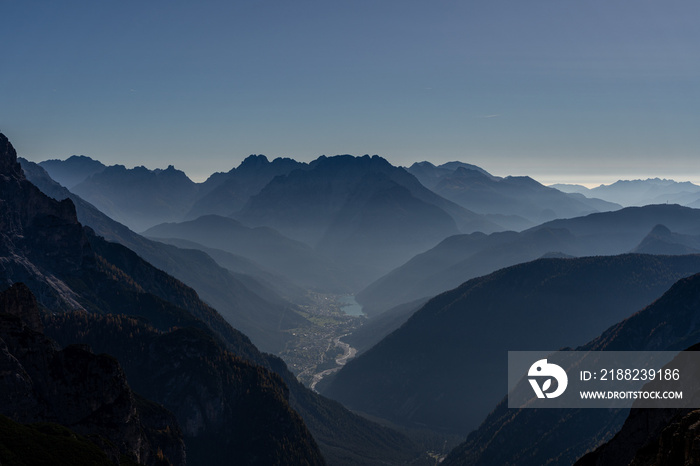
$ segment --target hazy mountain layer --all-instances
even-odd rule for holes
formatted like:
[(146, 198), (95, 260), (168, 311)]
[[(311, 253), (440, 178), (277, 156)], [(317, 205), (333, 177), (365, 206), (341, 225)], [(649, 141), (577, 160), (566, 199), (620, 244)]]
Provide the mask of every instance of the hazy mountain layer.
[(700, 186), (687, 182), (677, 182), (673, 180), (655, 178), (643, 180), (620, 180), (609, 185), (601, 185), (595, 188), (589, 189), (583, 186), (575, 185), (551, 185), (563, 191), (580, 193), (586, 196), (600, 198), (626, 206), (641, 206), (651, 204), (671, 203), (696, 207), (700, 206), (692, 205), (700, 200)]
[(117, 242), (135, 251), (143, 258), (194, 288), (202, 299), (214, 306), (230, 324), (246, 333), (265, 351), (276, 352), (282, 349), (290, 337), (284, 330), (298, 326), (304, 319), (292, 311), (293, 306), (268, 287), (249, 276), (236, 276), (215, 263), (207, 254), (191, 249), (182, 249), (146, 239), (106, 216), (86, 201), (57, 184), (36, 164), (22, 160), (22, 165), (30, 181), (35, 184), (46, 194), (58, 200), (70, 199), (74, 202), (79, 221), (95, 230), (96, 233), (111, 241)]
[(472, 211), (483, 214), (497, 214), (523, 217), (536, 224), (557, 218), (568, 218), (600, 211), (618, 210), (622, 206), (597, 199), (590, 199), (580, 195), (564, 193), (553, 188), (547, 187), (526, 176), (511, 176), (503, 178), (495, 177), (480, 169), (460, 166), (451, 171), (443, 166), (433, 167), (432, 176), (426, 176), (426, 161), (420, 166), (414, 165), (408, 171), (422, 177), (436, 193)]
[(665, 225), (657, 225), (652, 230), (633, 251), (634, 253), (675, 255), (686, 254), (693, 254), (700, 253), (700, 235), (686, 235), (672, 232)]
[(107, 166), (98, 161), (86, 156), (76, 156), (74, 155), (65, 160), (52, 159), (41, 162), (38, 164), (49, 173), (52, 178), (62, 185), (70, 189), (93, 175), (102, 172)]
[(628, 208), (613, 212), (598, 213), (571, 219), (555, 220), (519, 233), (504, 232), (487, 235), (476, 233), (469, 235), (460, 235), (448, 238), (432, 249), (415, 257), (370, 285), (356, 296), (368, 313), (377, 313), (405, 302), (434, 295), (455, 287), (467, 280), (512, 265), (535, 259), (554, 252), (571, 256), (608, 255), (627, 253), (636, 249), (655, 226), (660, 224), (681, 235), (700, 235), (700, 210), (674, 205), (655, 205), (638, 208)]
[(401, 168), (394, 167), (378, 156), (368, 157), (337, 156), (320, 158), (311, 163), (308, 169), (293, 171), (287, 175), (274, 178), (260, 193), (253, 197), (236, 217), (248, 225), (265, 225), (276, 229), (286, 235), (315, 247), (327, 256), (362, 270), (360, 275), (366, 281), (401, 263), (419, 251), (429, 248), (445, 237), (460, 231), (497, 230), (501, 227), (439, 196), (426, 188), (413, 176)]
[(277, 295), (296, 303), (304, 303), (307, 299), (307, 291), (281, 275), (273, 273), (250, 259), (219, 249), (207, 247), (196, 242), (174, 238), (159, 238), (158, 242), (172, 245), (182, 249), (194, 249), (202, 251), (215, 260), (217, 264), (233, 273), (233, 276), (242, 282), (250, 289), (260, 296), (274, 300)]
[(144, 167), (128, 169), (121, 165), (109, 166), (74, 186), (71, 190), (95, 206), (110, 217), (136, 231), (142, 231), (152, 226), (163, 222), (179, 220), (185, 216), (195, 199), (199, 187), (183, 173), (171, 166), (166, 169), (149, 170)]
[(162, 238), (167, 241), (171, 239), (183, 239), (245, 257), (258, 263), (262, 266), (284, 276), (298, 285), (310, 289), (328, 289), (339, 291), (345, 290), (340, 275), (331, 261), (305, 244), (291, 239), (268, 227), (250, 228), (233, 219), (214, 215), (206, 215), (195, 220), (179, 223), (169, 223), (158, 225), (146, 231), (144, 235), (154, 238)]

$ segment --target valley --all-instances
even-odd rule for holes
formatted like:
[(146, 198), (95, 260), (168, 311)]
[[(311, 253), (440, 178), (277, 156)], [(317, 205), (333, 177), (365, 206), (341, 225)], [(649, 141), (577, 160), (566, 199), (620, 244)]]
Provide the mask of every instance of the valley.
[[(287, 364), (289, 368), (297, 377), (299, 381), (313, 390), (316, 384), (325, 376), (338, 370), (349, 360), (355, 356), (356, 350), (346, 343), (342, 342), (341, 339), (359, 328), (367, 321), (363, 315), (349, 315), (343, 308), (347, 306), (349, 296), (309, 292), (307, 296), (309, 303), (300, 307), (300, 313), (311, 325), (293, 329), (288, 331), (293, 338), (288, 341), (286, 347), (279, 355)], [(350, 312), (356, 312), (357, 304)]]

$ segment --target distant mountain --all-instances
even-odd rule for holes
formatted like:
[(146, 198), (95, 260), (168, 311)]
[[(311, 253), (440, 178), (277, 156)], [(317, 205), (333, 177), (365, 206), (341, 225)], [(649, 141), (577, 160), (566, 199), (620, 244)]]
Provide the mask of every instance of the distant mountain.
[[(3, 395), (0, 404), (0, 413), (19, 423), (54, 422), (68, 427), (73, 431), (91, 439), (95, 444), (82, 440), (85, 444), (75, 455), (72, 464), (95, 464), (89, 460), (90, 448), (103, 451), (103, 464), (113, 461), (118, 462), (121, 455), (125, 455), (132, 461), (146, 465), (159, 465), (158, 452), (169, 460), (171, 464), (185, 465), (185, 448), (180, 427), (174, 415), (162, 407), (144, 400), (133, 392), (122, 369), (117, 361), (106, 355), (96, 355), (88, 348), (70, 345), (61, 350), (57, 343), (45, 336), (39, 307), (31, 291), (19, 282), (0, 294), (0, 365), (3, 369), (0, 378), (0, 390)], [(27, 450), (16, 450), (18, 445), (29, 440), (25, 437), (16, 439), (0, 449), (0, 461), (13, 465), (15, 458), (21, 458), (26, 465), (31, 463), (32, 450), (46, 451), (52, 448), (58, 453), (69, 436), (55, 438), (48, 446), (38, 433), (31, 436), (37, 444)], [(3, 441), (19, 430), (19, 425), (3, 433)], [(47, 434), (60, 432), (57, 426), (49, 427), (45, 425), (43, 431)], [(38, 465), (41, 455), (38, 451), (35, 456)]]
[[(546, 186), (526, 176), (497, 178), (476, 167), (453, 164), (449, 170), (447, 166), (433, 167), (432, 176), (426, 176), (430, 171), (426, 162), (419, 166), (415, 164), (408, 170), (414, 174), (419, 175), (430, 188), (442, 196), (472, 211), (483, 214), (520, 217), (529, 221), (531, 226), (557, 218), (569, 218), (595, 212), (617, 210), (622, 206), (597, 199), (590, 199), (579, 194), (568, 194)], [(509, 227), (518, 225), (504, 225)], [(501, 217), (502, 222), (507, 221)]]
[(206, 215), (194, 220), (180, 223), (167, 223), (155, 226), (144, 232), (145, 236), (157, 239), (161, 238), (166, 242), (174, 238), (192, 241), (210, 248), (218, 249), (250, 259), (268, 270), (272, 270), (304, 288), (332, 290), (340, 292), (348, 291), (333, 263), (304, 243), (291, 239), (268, 227), (251, 228), (234, 219), (215, 215)]
[(439, 430), (464, 434), (477, 425), (504, 395), (493, 387), (506, 387), (505, 370), (507, 351), (512, 348), (536, 350), (545, 342), (551, 348), (583, 344), (611, 325), (658, 297), (680, 278), (700, 271), (700, 256), (669, 256), (623, 255), (572, 259), (542, 259), (500, 270), (487, 276), (474, 279), (429, 301), (402, 326), (369, 350), (344, 366), (323, 393), (342, 402), (353, 409), (409, 426), (425, 426)]
[(183, 218), (194, 202), (198, 191), (198, 186), (185, 175), (185, 173), (170, 166), (166, 169), (148, 170), (144, 166), (128, 169), (121, 165), (114, 165), (94, 174), (72, 188), (71, 191), (85, 199), (110, 217), (136, 231), (142, 231), (154, 225), (169, 221), (177, 221)]
[(41, 162), (38, 164), (47, 171), (53, 179), (62, 185), (70, 189), (83, 181), (93, 175), (101, 172), (107, 167), (100, 162), (89, 157), (74, 155), (65, 160), (52, 159)]
[[(314, 439), (330, 463), (341, 465), (401, 463), (430, 464), (423, 443), (354, 415), (337, 403), (317, 395), (300, 384), (279, 358), (262, 353), (212, 309), (201, 301), (193, 290), (149, 264), (123, 246), (106, 242), (78, 224), (71, 200), (58, 202), (45, 196), (24, 178), (9, 142), (1, 136), (0, 165), (0, 250), (3, 266), (0, 284), (26, 279), (42, 305), (57, 312), (51, 326), (53, 335), (64, 343), (76, 338), (92, 338), (95, 345), (137, 341), (145, 344), (108, 348), (108, 352), (135, 351), (133, 360), (121, 362), (129, 368), (150, 367), (152, 371), (135, 370), (135, 377), (143, 377), (152, 393), (157, 391), (162, 397), (155, 400), (186, 418), (177, 418), (186, 431), (191, 425), (199, 434), (185, 438), (190, 464), (212, 464), (245, 461), (233, 455), (217, 458), (217, 452), (226, 454), (229, 445), (251, 446), (235, 451), (242, 457), (260, 448), (257, 457), (264, 464), (322, 464)], [(167, 263), (169, 259), (164, 250), (147, 241), (140, 246)], [(244, 382), (227, 398), (218, 397), (219, 390), (233, 381)], [(58, 310), (86, 308), (94, 312), (61, 314)], [(131, 238), (123, 227), (113, 234)], [(237, 432), (243, 436), (228, 437), (225, 432)], [(233, 406), (225, 404), (236, 400), (246, 400)], [(161, 368), (163, 377), (153, 378)], [(314, 434), (308, 436), (304, 422)], [(196, 277), (198, 269), (186, 272)], [(99, 223), (105, 220), (103, 216), (94, 218)], [(175, 267), (184, 267), (177, 258)], [(293, 411), (303, 416), (303, 424)], [(178, 364), (178, 370), (168, 370)]]
[(204, 215), (211, 214), (226, 216), (238, 211), (244, 206), (251, 196), (258, 194), (274, 177), (287, 174), (296, 169), (304, 169), (308, 165), (289, 158), (276, 158), (271, 162), (263, 155), (250, 155), (239, 166), (226, 173), (213, 173), (200, 187), (200, 192), (197, 199), (184, 219), (192, 220)]
[(687, 182), (677, 182), (673, 180), (656, 178), (643, 180), (621, 180), (609, 185), (601, 185), (588, 191), (590, 195), (626, 206), (641, 206), (651, 204), (657, 204), (668, 203), (692, 206), (691, 204), (700, 199), (700, 186)]
[(401, 168), (394, 167), (381, 157), (375, 156), (354, 157), (346, 155), (333, 157), (321, 157), (311, 163), (308, 169), (291, 171), (288, 175), (275, 177), (259, 194), (253, 196), (236, 218), (249, 225), (272, 227), (292, 238), (305, 242), (327, 256), (364, 269), (360, 275), (365, 281), (378, 276), (420, 251), (427, 249), (445, 237), (458, 232), (480, 230), (492, 231), (502, 229), (481, 216), (468, 211), (428, 190), (413, 176)]
[(499, 179), (478, 166), (456, 161), (447, 163), (437, 166), (427, 161), (414, 163), (406, 170), (413, 175), (425, 186), (432, 190), (438, 185), (443, 177), (451, 174), (458, 169), (463, 169), (475, 171), (487, 177), (495, 180)]
[(590, 189), (585, 186), (576, 184), (553, 184), (548, 186), (550, 187), (566, 193), (576, 193), (585, 195), (587, 197), (592, 197), (590, 194)]
[(535, 259), (549, 253), (561, 253), (572, 256), (609, 255), (626, 253), (635, 250), (656, 225), (661, 224), (675, 232), (686, 235), (700, 235), (700, 210), (674, 205), (655, 205), (642, 207), (628, 208), (613, 212), (598, 213), (576, 218), (555, 220), (519, 233), (504, 232), (485, 235), (478, 233), (447, 238), (435, 247), (417, 256), (373, 283), (357, 294), (357, 301), (362, 304), (368, 313), (375, 314), (403, 303), (434, 295), (452, 288), (469, 279), (492, 272), (500, 268)]
[[(611, 438), (622, 426), (629, 410), (575, 409), (509, 409), (504, 399), (488, 416), (478, 429), (470, 434), (464, 443), (452, 451), (443, 464), (447, 466), (461, 466), (503, 464), (536, 465), (548, 464), (555, 465), (571, 465), (580, 457)], [(697, 324), (698, 306), (700, 299), (700, 273), (678, 281), (660, 298), (633, 315), (610, 327), (599, 336), (576, 350), (584, 351), (679, 351), (700, 342), (700, 329)], [(624, 433), (629, 441), (629, 434), (638, 435), (653, 434), (653, 428), (674, 417), (660, 408), (630, 413), (630, 420), (634, 426), (634, 431)], [(640, 443), (629, 442), (624, 453), (627, 457), (633, 456)], [(634, 464), (686, 464), (681, 462), (642, 462)], [(614, 461), (600, 464), (629, 464), (619, 456)], [(672, 446), (670, 442), (664, 449), (667, 453)], [(592, 464), (582, 461), (582, 465)]]
[[(290, 311), (294, 308), (290, 303), (279, 297), (277, 293), (254, 277), (235, 275), (216, 264), (212, 258), (194, 248), (184, 249), (149, 240), (133, 232), (123, 225), (111, 219), (83, 199), (54, 182), (41, 167), (28, 161), (19, 159), (28, 179), (49, 196), (58, 200), (71, 199), (75, 205), (78, 219), (82, 224), (89, 226), (98, 234), (111, 241), (117, 242), (133, 250), (149, 262), (179, 279), (196, 290), (201, 298), (217, 308), (230, 324), (243, 331), (264, 351), (277, 352), (283, 349), (290, 336), (286, 329), (298, 327), (303, 320), (299, 315)], [(253, 273), (254, 267), (247, 270)]]

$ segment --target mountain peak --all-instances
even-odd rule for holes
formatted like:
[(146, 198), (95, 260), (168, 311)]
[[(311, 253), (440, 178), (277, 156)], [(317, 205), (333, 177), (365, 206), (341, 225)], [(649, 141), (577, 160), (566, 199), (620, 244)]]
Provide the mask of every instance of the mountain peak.
[(662, 224), (658, 224), (651, 230), (650, 235), (661, 236), (670, 236), (671, 234), (671, 230), (664, 225)]
[(268, 159), (265, 155), (261, 154), (252, 154), (244, 159), (239, 166), (238, 169), (252, 169), (259, 168), (262, 166), (268, 165), (270, 163)]
[(20, 165), (17, 159), (17, 153), (7, 137), (2, 133), (0, 133), (0, 174), (5, 177), (13, 178), (19, 180), (24, 179), (24, 175)]
[(312, 167), (316, 167), (333, 170), (338, 169), (351, 169), (363, 171), (383, 171), (390, 170), (394, 168), (387, 160), (380, 156), (376, 155), (369, 156), (368, 154), (361, 156), (355, 156), (348, 154), (344, 154), (331, 157), (321, 156), (312, 162)]

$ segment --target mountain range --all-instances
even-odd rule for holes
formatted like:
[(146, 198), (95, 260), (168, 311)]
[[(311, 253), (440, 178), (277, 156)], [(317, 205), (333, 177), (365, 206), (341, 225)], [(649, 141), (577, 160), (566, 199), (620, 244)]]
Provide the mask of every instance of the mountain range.
[(69, 189), (71, 189), (93, 175), (100, 173), (107, 167), (102, 163), (89, 157), (82, 155), (81, 156), (73, 155), (65, 160), (53, 159), (43, 161), (40, 164), (45, 170), (51, 174), (52, 179)]
[(620, 180), (609, 185), (603, 185), (590, 189), (580, 185), (555, 184), (550, 186), (564, 192), (581, 194), (590, 197), (595, 197), (626, 206), (639, 206), (666, 203), (678, 204), (696, 208), (700, 207), (700, 186), (687, 182), (677, 182), (673, 180), (654, 178), (643, 180)]
[[(280, 157), (270, 162), (264, 155), (251, 155), (236, 168), (224, 173), (215, 173), (203, 183), (195, 184), (172, 166), (164, 170), (130, 169), (118, 165), (107, 167), (87, 157), (72, 157), (64, 162), (53, 160), (40, 163), (48, 172), (74, 184), (73, 191), (112, 218), (140, 232), (161, 223), (198, 222), (201, 216), (215, 215), (239, 220), (243, 227), (268, 227), (291, 239), (305, 243), (321, 255), (315, 259), (331, 263), (312, 273), (315, 287), (327, 287), (326, 291), (357, 291), (408, 260), (454, 234), (477, 232), (490, 233), (507, 229), (521, 230), (547, 219), (574, 217), (589, 213), (619, 209), (618, 205), (546, 187), (527, 177), (495, 177), (477, 166), (456, 162), (435, 166), (426, 161), (405, 169), (393, 166), (381, 157), (322, 156), (307, 164)], [(165, 236), (158, 234), (161, 238), (190, 240), (205, 247), (233, 251), (190, 237)], [(256, 258), (245, 255), (238, 249), (235, 253), (256, 262)], [(75, 178), (64, 178), (71, 168)], [(77, 183), (81, 175), (89, 176)]]
[(159, 223), (192, 219), (207, 214), (228, 215), (240, 209), (250, 197), (258, 192), (274, 177), (307, 165), (288, 159), (277, 158), (271, 162), (263, 155), (250, 155), (237, 167), (225, 173), (213, 173), (204, 183), (194, 183), (182, 172), (171, 166), (165, 169), (149, 170), (142, 166), (129, 169), (120, 165), (106, 166), (100, 162), (85, 156), (73, 156), (65, 160), (47, 160), (39, 163), (55, 181), (79, 195), (115, 220), (136, 231), (142, 231)]
[(296, 169), (307, 169), (308, 165), (289, 158), (275, 158), (271, 163), (264, 154), (248, 156), (239, 166), (225, 173), (220, 172), (212, 174), (199, 188), (198, 197), (183, 220), (192, 220), (200, 216), (211, 214), (228, 216), (242, 209), (250, 198), (259, 193), (274, 177), (286, 175)]
[[(376, 156), (323, 156), (309, 163), (251, 155), (235, 168), (196, 184), (174, 167), (153, 170), (106, 165), (83, 156), (34, 164), (21, 159), (21, 170), (9, 141), (0, 136), (0, 284), (0, 323), (0, 363), (11, 377), (0, 378), (10, 396), (0, 407), (0, 430), (18, 443), (0, 439), (0, 462), (26, 440), (56, 448), (58, 436), (72, 436), (66, 447), (85, 452), (85, 463), (216, 464), (433, 464), (445, 455), (448, 443), (476, 428), (445, 460), (445, 464), (570, 464), (589, 451), (580, 464), (614, 464), (626, 450), (625, 462), (687, 456), (680, 441), (693, 442), (693, 411), (655, 413), (639, 410), (603, 412), (507, 410), (501, 401), (506, 350), (583, 345), (584, 349), (646, 348), (684, 349), (698, 342), (693, 315), (698, 303), (692, 292), (700, 266), (700, 211), (666, 202), (694, 206), (700, 186), (663, 180), (624, 182), (591, 190), (574, 186), (547, 187), (526, 176), (497, 177), (474, 165), (452, 162), (437, 166), (425, 161), (404, 169)], [(311, 293), (355, 294), (370, 319), (351, 335), (335, 335), (316, 369), (335, 367), (348, 342), (360, 355), (313, 386), (364, 416), (302, 386), (281, 359), (258, 350), (280, 353), (302, 328), (329, 326), (324, 317), (307, 317), (300, 307), (309, 303)], [(59, 397), (84, 397), (70, 370), (86, 366), (107, 368), (88, 382), (99, 387), (92, 405), (102, 412), (112, 385), (120, 402), (110, 406), (112, 430), (83, 416), (78, 423), (70, 419), (84, 408)], [(38, 355), (60, 369), (63, 379), (26, 355)], [(20, 394), (28, 387), (35, 398), (23, 406)], [(68, 388), (57, 395), (44, 389), (52, 386)], [(659, 205), (620, 207), (647, 200)]]

